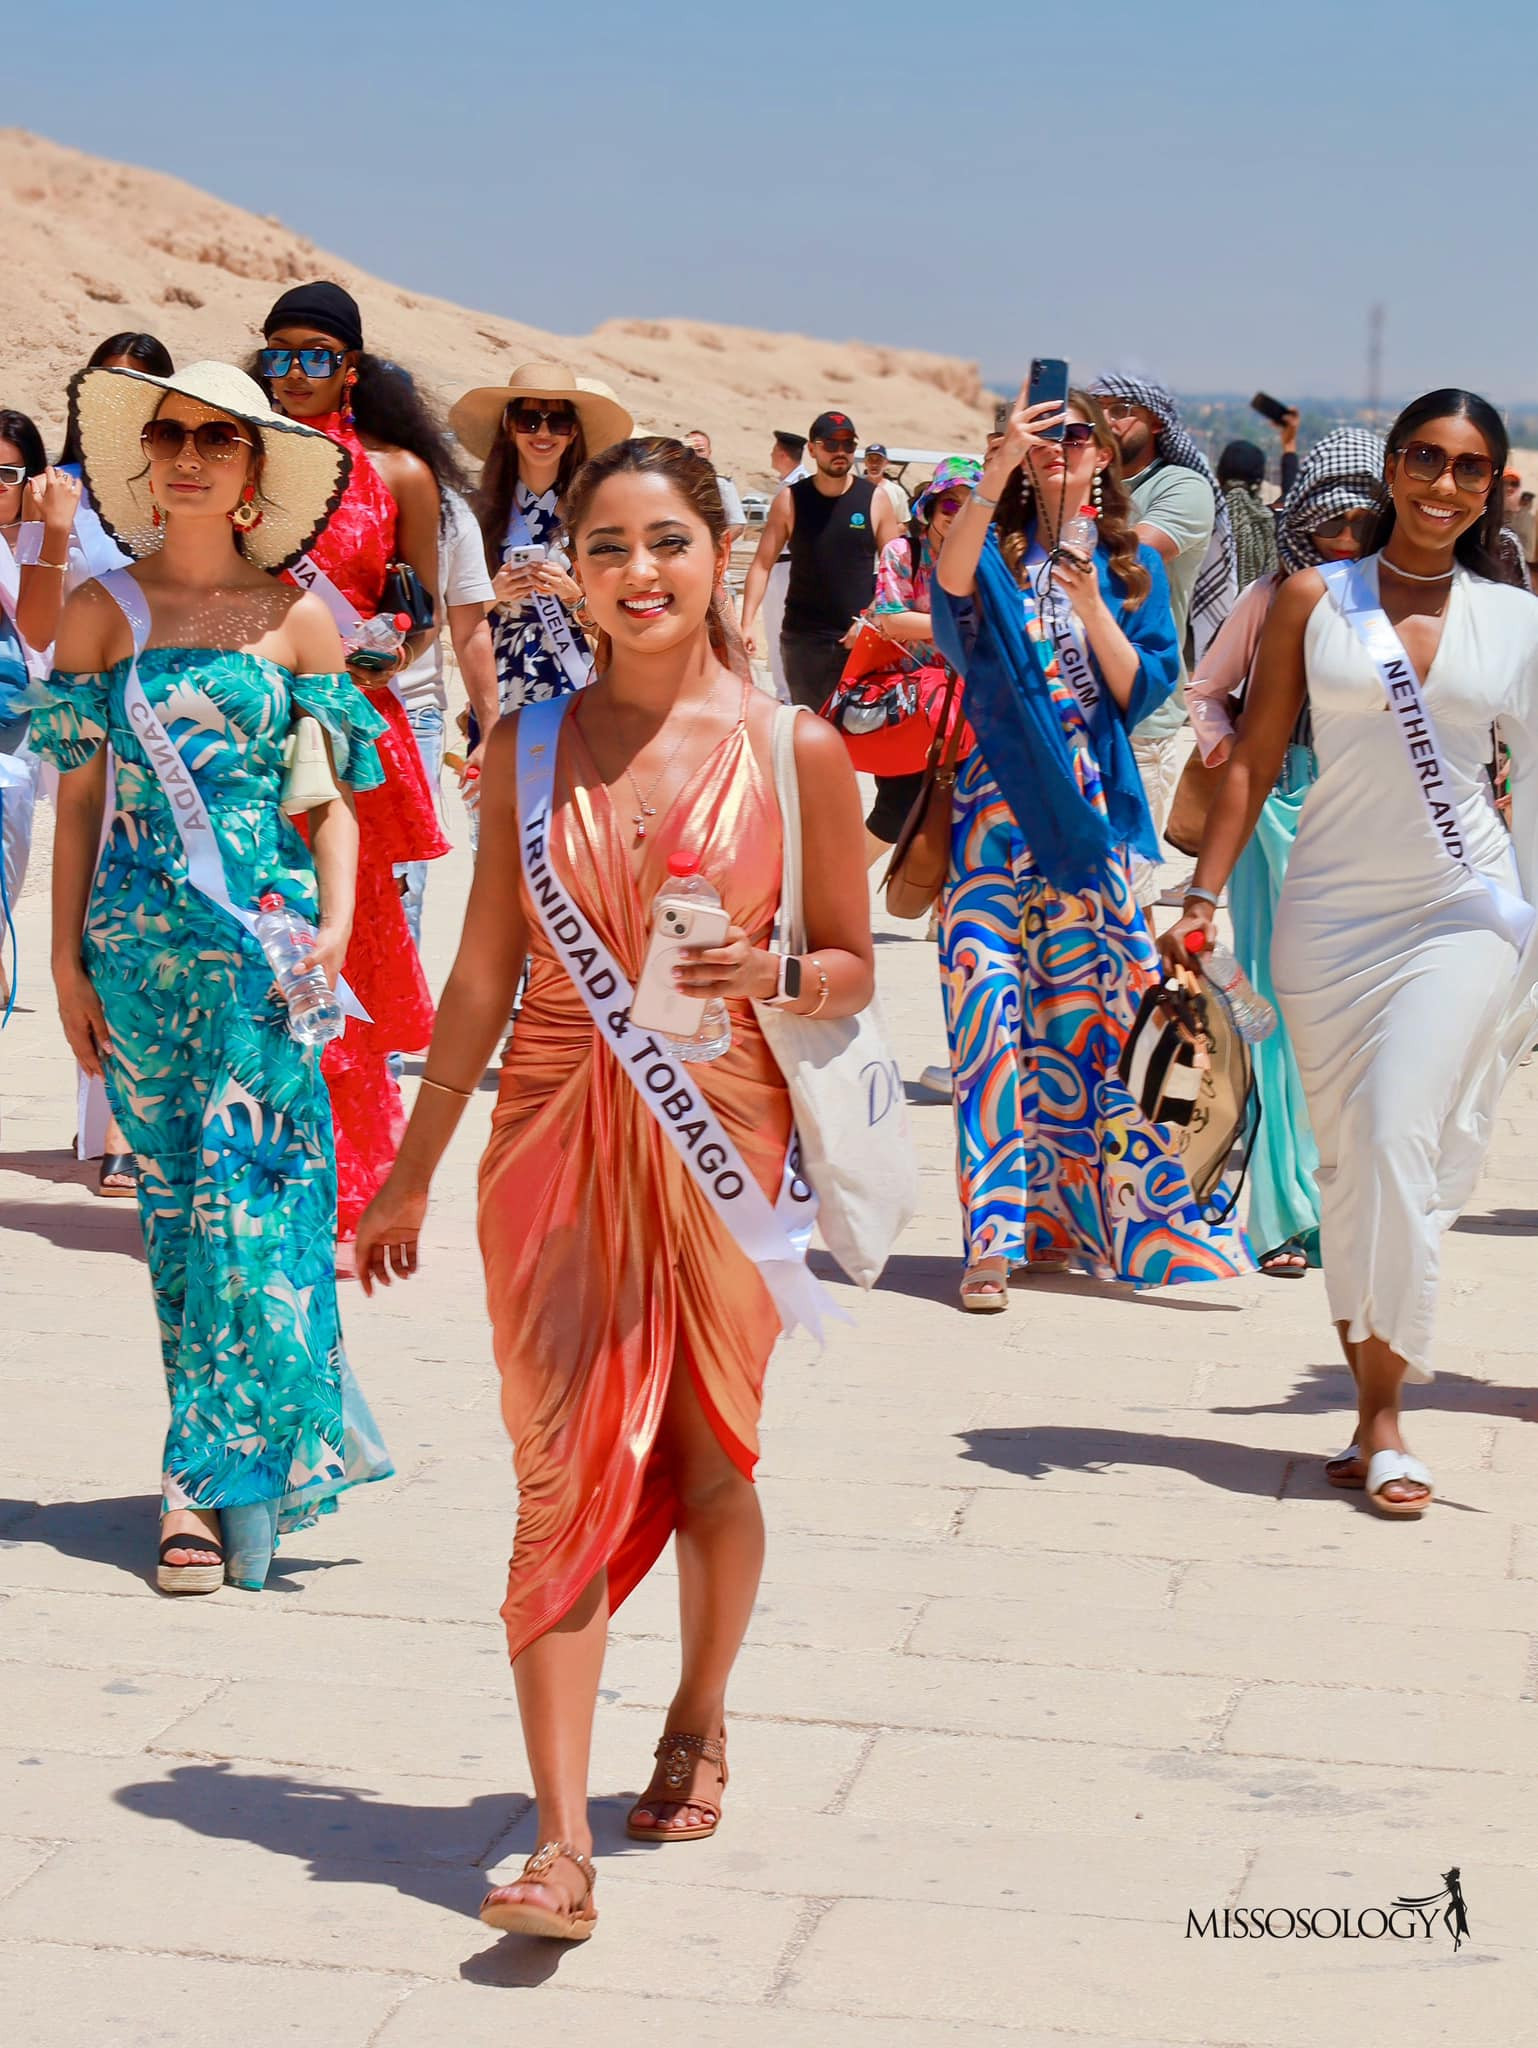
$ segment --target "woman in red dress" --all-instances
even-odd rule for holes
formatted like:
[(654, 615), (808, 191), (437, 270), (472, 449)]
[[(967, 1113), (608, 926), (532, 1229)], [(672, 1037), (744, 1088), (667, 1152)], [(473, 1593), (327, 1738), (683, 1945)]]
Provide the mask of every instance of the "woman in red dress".
[[(436, 593), (440, 484), (456, 481), (447, 446), (403, 373), (364, 352), (360, 311), (351, 296), (334, 283), (319, 282), (284, 293), (268, 314), (256, 368), (282, 412), (324, 432), (352, 454), (352, 468), (344, 497), (305, 559), (325, 579), (314, 587), (332, 603), (336, 593), (364, 619), (378, 613), (392, 564), (408, 562), (429, 591)], [(431, 997), (405, 918), (394, 864), (437, 858), (450, 850), (405, 712), (390, 686), (390, 672), (352, 668), (352, 677), (388, 725), (376, 745), (387, 776), (380, 788), (356, 796), (360, 841), (356, 912), (344, 973), (371, 1021), (350, 1020), (345, 1034), (326, 1048), (323, 1064), (334, 1116), (339, 1192), (338, 1245), (345, 1247), (392, 1164), (406, 1123), (401, 1091), (388, 1063), (391, 1053), (422, 1051), (435, 1019)], [(410, 661), (426, 635), (408, 638), (401, 659)], [(340, 1248), (337, 1266), (350, 1270), (350, 1255)]]

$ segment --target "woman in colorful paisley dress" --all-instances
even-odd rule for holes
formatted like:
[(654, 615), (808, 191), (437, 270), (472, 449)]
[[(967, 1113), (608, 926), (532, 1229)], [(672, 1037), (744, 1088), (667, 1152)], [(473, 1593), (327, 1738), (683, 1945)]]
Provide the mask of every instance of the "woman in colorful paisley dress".
[[(326, 581), (311, 586), (366, 619), (380, 611), (391, 565), (407, 561), (428, 591), (436, 591), (440, 484), (454, 482), (454, 470), (439, 434), (406, 377), (363, 349), (361, 314), (353, 297), (332, 282), (294, 286), (268, 312), (257, 366), (282, 413), (326, 434), (352, 458), (342, 499), (307, 552), (304, 574), (318, 568)], [(389, 1055), (425, 1049), (433, 1023), (432, 1000), (405, 916), (395, 865), (437, 858), (449, 851), (408, 716), (390, 686), (390, 671), (354, 669), (352, 676), (383, 723), (378, 745), (384, 780), (360, 796), (357, 910), (344, 971), (370, 1018), (327, 1047), (323, 1063), (335, 1121), (340, 1238), (346, 1242), (393, 1161), (406, 1120)], [(402, 658), (421, 652), (429, 635), (408, 639)]]
[[(1067, 408), (1026, 405), (1023, 394), (977, 488), (951, 524), (931, 594), (936, 645), (965, 677), (965, 708), (979, 742), (956, 778), (950, 871), (942, 906), (941, 964), (953, 1074), (965, 1259), (960, 1299), (969, 1311), (1004, 1310), (1010, 1269), (1061, 1270), (1076, 1263), (1095, 1276), (1156, 1284), (1229, 1276), (1251, 1266), (1241, 1237), (1205, 1223), (1174, 1149), (1138, 1112), (1115, 1067), (1142, 993), (1157, 976), (1157, 952), (1129, 885), (1129, 850), (1157, 858), (1157, 845), (1127, 735), (1174, 691), (1179, 661), (1164, 572), (1155, 553), (1137, 543), (1112, 437), (1095, 400), (1074, 393)], [(1063, 522), (1088, 504), (1099, 516), (1094, 558), (1057, 548)], [(1062, 423), (1064, 439), (1046, 439), (1044, 429)]]
[[(166, 380), (105, 368), (81, 373), (72, 389), (88, 484), (105, 524), (136, 565), (80, 587), (64, 608), (51, 678), (32, 689), (32, 745), (61, 768), (54, 875), (55, 975), (62, 1020), (75, 1056), (104, 1082), (140, 1169), (138, 1191), (172, 1416), (165, 1446), (159, 1585), (168, 1593), (262, 1586), (277, 1534), (313, 1523), (346, 1487), (391, 1469), (341, 1350), (334, 1276), (336, 1186), (330, 1113), (317, 1055), (292, 1037), (260, 946), (189, 874), (188, 848), (210, 831), (230, 902), (248, 911), (270, 890), (317, 925), (315, 956), (334, 980), (351, 931), (357, 830), (345, 795), (311, 811), (313, 856), (281, 811), (286, 736), (301, 711), (321, 722), (339, 779), (366, 787), (380, 778), (373, 742), (382, 724), (342, 672), (339, 636), (322, 603), (271, 576), (311, 540), (343, 487), (348, 458), (324, 437), (284, 421), (238, 369), (204, 362)], [(108, 744), (116, 760), (116, 815), (98, 868)], [(195, 787), (204, 816), (183, 800), (174, 813), (160, 776)], [(129, 612), (138, 612), (143, 650), (136, 662)]]

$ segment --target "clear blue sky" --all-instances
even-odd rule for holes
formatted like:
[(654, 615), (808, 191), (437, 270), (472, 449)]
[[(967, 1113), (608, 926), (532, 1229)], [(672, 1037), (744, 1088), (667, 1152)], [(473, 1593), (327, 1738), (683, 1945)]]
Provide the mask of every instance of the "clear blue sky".
[(802, 0), (483, 4), (484, 0), (131, 5), (33, 1), (6, 28), (6, 119), (89, 151), (162, 169), (292, 226), (385, 278), (563, 332), (582, 332), (607, 316), (682, 316), (930, 348), (977, 358), (996, 381), (1037, 353), (1067, 354), (1078, 369), (1135, 360), (1184, 388), (1355, 395), (1363, 389), (1367, 306), (1387, 304), (1385, 387), (1391, 395), (1458, 381), (1506, 402), (1537, 399), (1538, 9), (1530, 0), (1332, 0), (1274, 10), (1246, 0), (1101, 1), (1099, 7)]

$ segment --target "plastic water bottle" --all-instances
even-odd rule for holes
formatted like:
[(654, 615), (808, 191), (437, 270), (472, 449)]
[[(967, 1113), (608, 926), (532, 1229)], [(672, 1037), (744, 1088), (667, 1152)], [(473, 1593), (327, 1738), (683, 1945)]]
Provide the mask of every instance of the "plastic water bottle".
[(1247, 1043), (1254, 1044), (1266, 1039), (1276, 1029), (1277, 1017), (1273, 1006), (1256, 991), (1229, 950), (1211, 940), (1202, 932), (1193, 930), (1186, 935), (1185, 946), (1205, 974), (1227, 999), (1239, 1034)]
[(1089, 558), (1093, 558), (1097, 543), (1098, 529), (1093, 507), (1086, 505), (1075, 515), (1064, 521), (1059, 536), (1059, 546)]
[[(685, 1062), (704, 1063), (719, 1058), (728, 1050), (732, 1039), (730, 1017), (723, 999), (708, 998), (698, 1031), (689, 1039), (670, 1037), (668, 1041), (678, 1059)], [(667, 899), (718, 908), (724, 907), (716, 890), (700, 872), (698, 857), (684, 852), (675, 852), (668, 857), (668, 879), (659, 891), (654, 909)]]
[(284, 904), (277, 892), (268, 892), (259, 900), (256, 934), (287, 1004), (291, 1034), (304, 1044), (322, 1045), (340, 1035), (345, 1027), (345, 1017), (320, 967), (304, 971), (302, 965), (313, 949), (317, 934), (304, 918)]
[(350, 662), (360, 667), (385, 669), (393, 664), (411, 628), (411, 618), (405, 613), (379, 614), (362, 620), (347, 639), (346, 650)]

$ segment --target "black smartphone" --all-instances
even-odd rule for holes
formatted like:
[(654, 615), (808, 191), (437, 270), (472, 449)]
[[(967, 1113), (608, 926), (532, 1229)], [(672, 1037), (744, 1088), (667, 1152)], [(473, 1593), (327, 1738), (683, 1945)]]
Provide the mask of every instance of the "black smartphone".
[(1283, 424), (1290, 409), (1279, 401), (1263, 391), (1257, 391), (1250, 402), (1253, 410), (1279, 427)]
[[(1030, 367), (1027, 394), (1027, 405), (1054, 403), (1060, 406), (1066, 406), (1069, 390), (1069, 365), (1065, 359), (1032, 359)], [(1044, 438), (1060, 440), (1063, 434), (1062, 423), (1045, 431)]]

